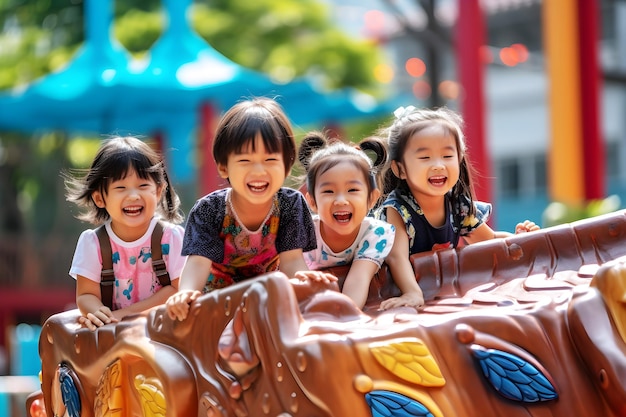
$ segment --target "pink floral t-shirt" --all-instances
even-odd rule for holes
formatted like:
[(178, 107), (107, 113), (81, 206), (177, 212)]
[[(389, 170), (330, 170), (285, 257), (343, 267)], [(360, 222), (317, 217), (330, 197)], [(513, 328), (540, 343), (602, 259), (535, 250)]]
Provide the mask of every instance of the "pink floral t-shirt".
[[(115, 280), (113, 292), (113, 310), (127, 307), (150, 296), (158, 291), (162, 287), (152, 268), (151, 247), (151, 236), (158, 219), (153, 218), (149, 228), (141, 238), (133, 242), (127, 242), (120, 239), (112, 230), (109, 222), (105, 226), (111, 242)], [(69, 274), (75, 279), (80, 275), (97, 283), (101, 282), (102, 260), (98, 238), (94, 228), (82, 232), (78, 240)], [(165, 223), (161, 245), (163, 258), (171, 281), (179, 278), (186, 259), (181, 253), (184, 230), (181, 226)]]

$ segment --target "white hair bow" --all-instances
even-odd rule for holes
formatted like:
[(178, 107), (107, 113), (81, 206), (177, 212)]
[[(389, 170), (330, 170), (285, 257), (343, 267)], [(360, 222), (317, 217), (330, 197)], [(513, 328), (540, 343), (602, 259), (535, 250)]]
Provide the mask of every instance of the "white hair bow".
[(396, 119), (401, 119), (407, 116), (411, 113), (417, 109), (413, 106), (409, 106), (405, 107), (400, 106), (402, 107), (398, 107), (394, 112), (394, 115)]

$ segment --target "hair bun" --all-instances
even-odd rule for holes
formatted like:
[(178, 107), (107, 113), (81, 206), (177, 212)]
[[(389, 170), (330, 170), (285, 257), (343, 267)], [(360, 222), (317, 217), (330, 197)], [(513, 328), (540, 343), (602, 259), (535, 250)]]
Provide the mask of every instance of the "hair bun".
[(369, 137), (362, 140), (357, 146), (363, 151), (373, 151), (376, 155), (376, 159), (372, 161), (373, 168), (377, 169), (386, 163), (387, 155), (387, 149), (383, 141), (376, 137)]
[(323, 148), (327, 146), (328, 140), (325, 135), (321, 132), (313, 131), (306, 134), (301, 143), (298, 153), (298, 158), (300, 162), (307, 171), (308, 169), (310, 159), (315, 152), (316, 151)]

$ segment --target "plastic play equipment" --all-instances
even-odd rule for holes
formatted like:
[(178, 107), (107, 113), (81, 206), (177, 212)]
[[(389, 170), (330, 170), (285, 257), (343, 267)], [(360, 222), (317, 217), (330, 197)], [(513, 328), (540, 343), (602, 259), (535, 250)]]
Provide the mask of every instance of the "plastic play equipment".
[(169, 320), (162, 306), (91, 332), (78, 326), (76, 309), (52, 316), (43, 326), (40, 341), (42, 365), (41, 391), (30, 396), (26, 406), (33, 417), (44, 410), (48, 416), (314, 416), (510, 416), (623, 416), (626, 409), (626, 265), (626, 211), (619, 212), (506, 238), (414, 256), (413, 266), (427, 303), (418, 313), (407, 308), (378, 313), (376, 307), (382, 298), (394, 292), (394, 285), (383, 273), (373, 281), (365, 310), (361, 311), (334, 287), (292, 285), (282, 273), (273, 273), (204, 295), (192, 306), (190, 317), (182, 322)]

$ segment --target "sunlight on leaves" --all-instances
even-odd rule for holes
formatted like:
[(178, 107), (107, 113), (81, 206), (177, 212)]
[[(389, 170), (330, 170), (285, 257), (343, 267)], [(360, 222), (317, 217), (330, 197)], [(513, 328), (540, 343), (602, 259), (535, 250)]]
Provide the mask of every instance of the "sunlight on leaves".
[(67, 149), (67, 156), (70, 162), (73, 167), (88, 167), (93, 159), (100, 145), (101, 141), (97, 139), (87, 138), (74, 138), (69, 143)]

